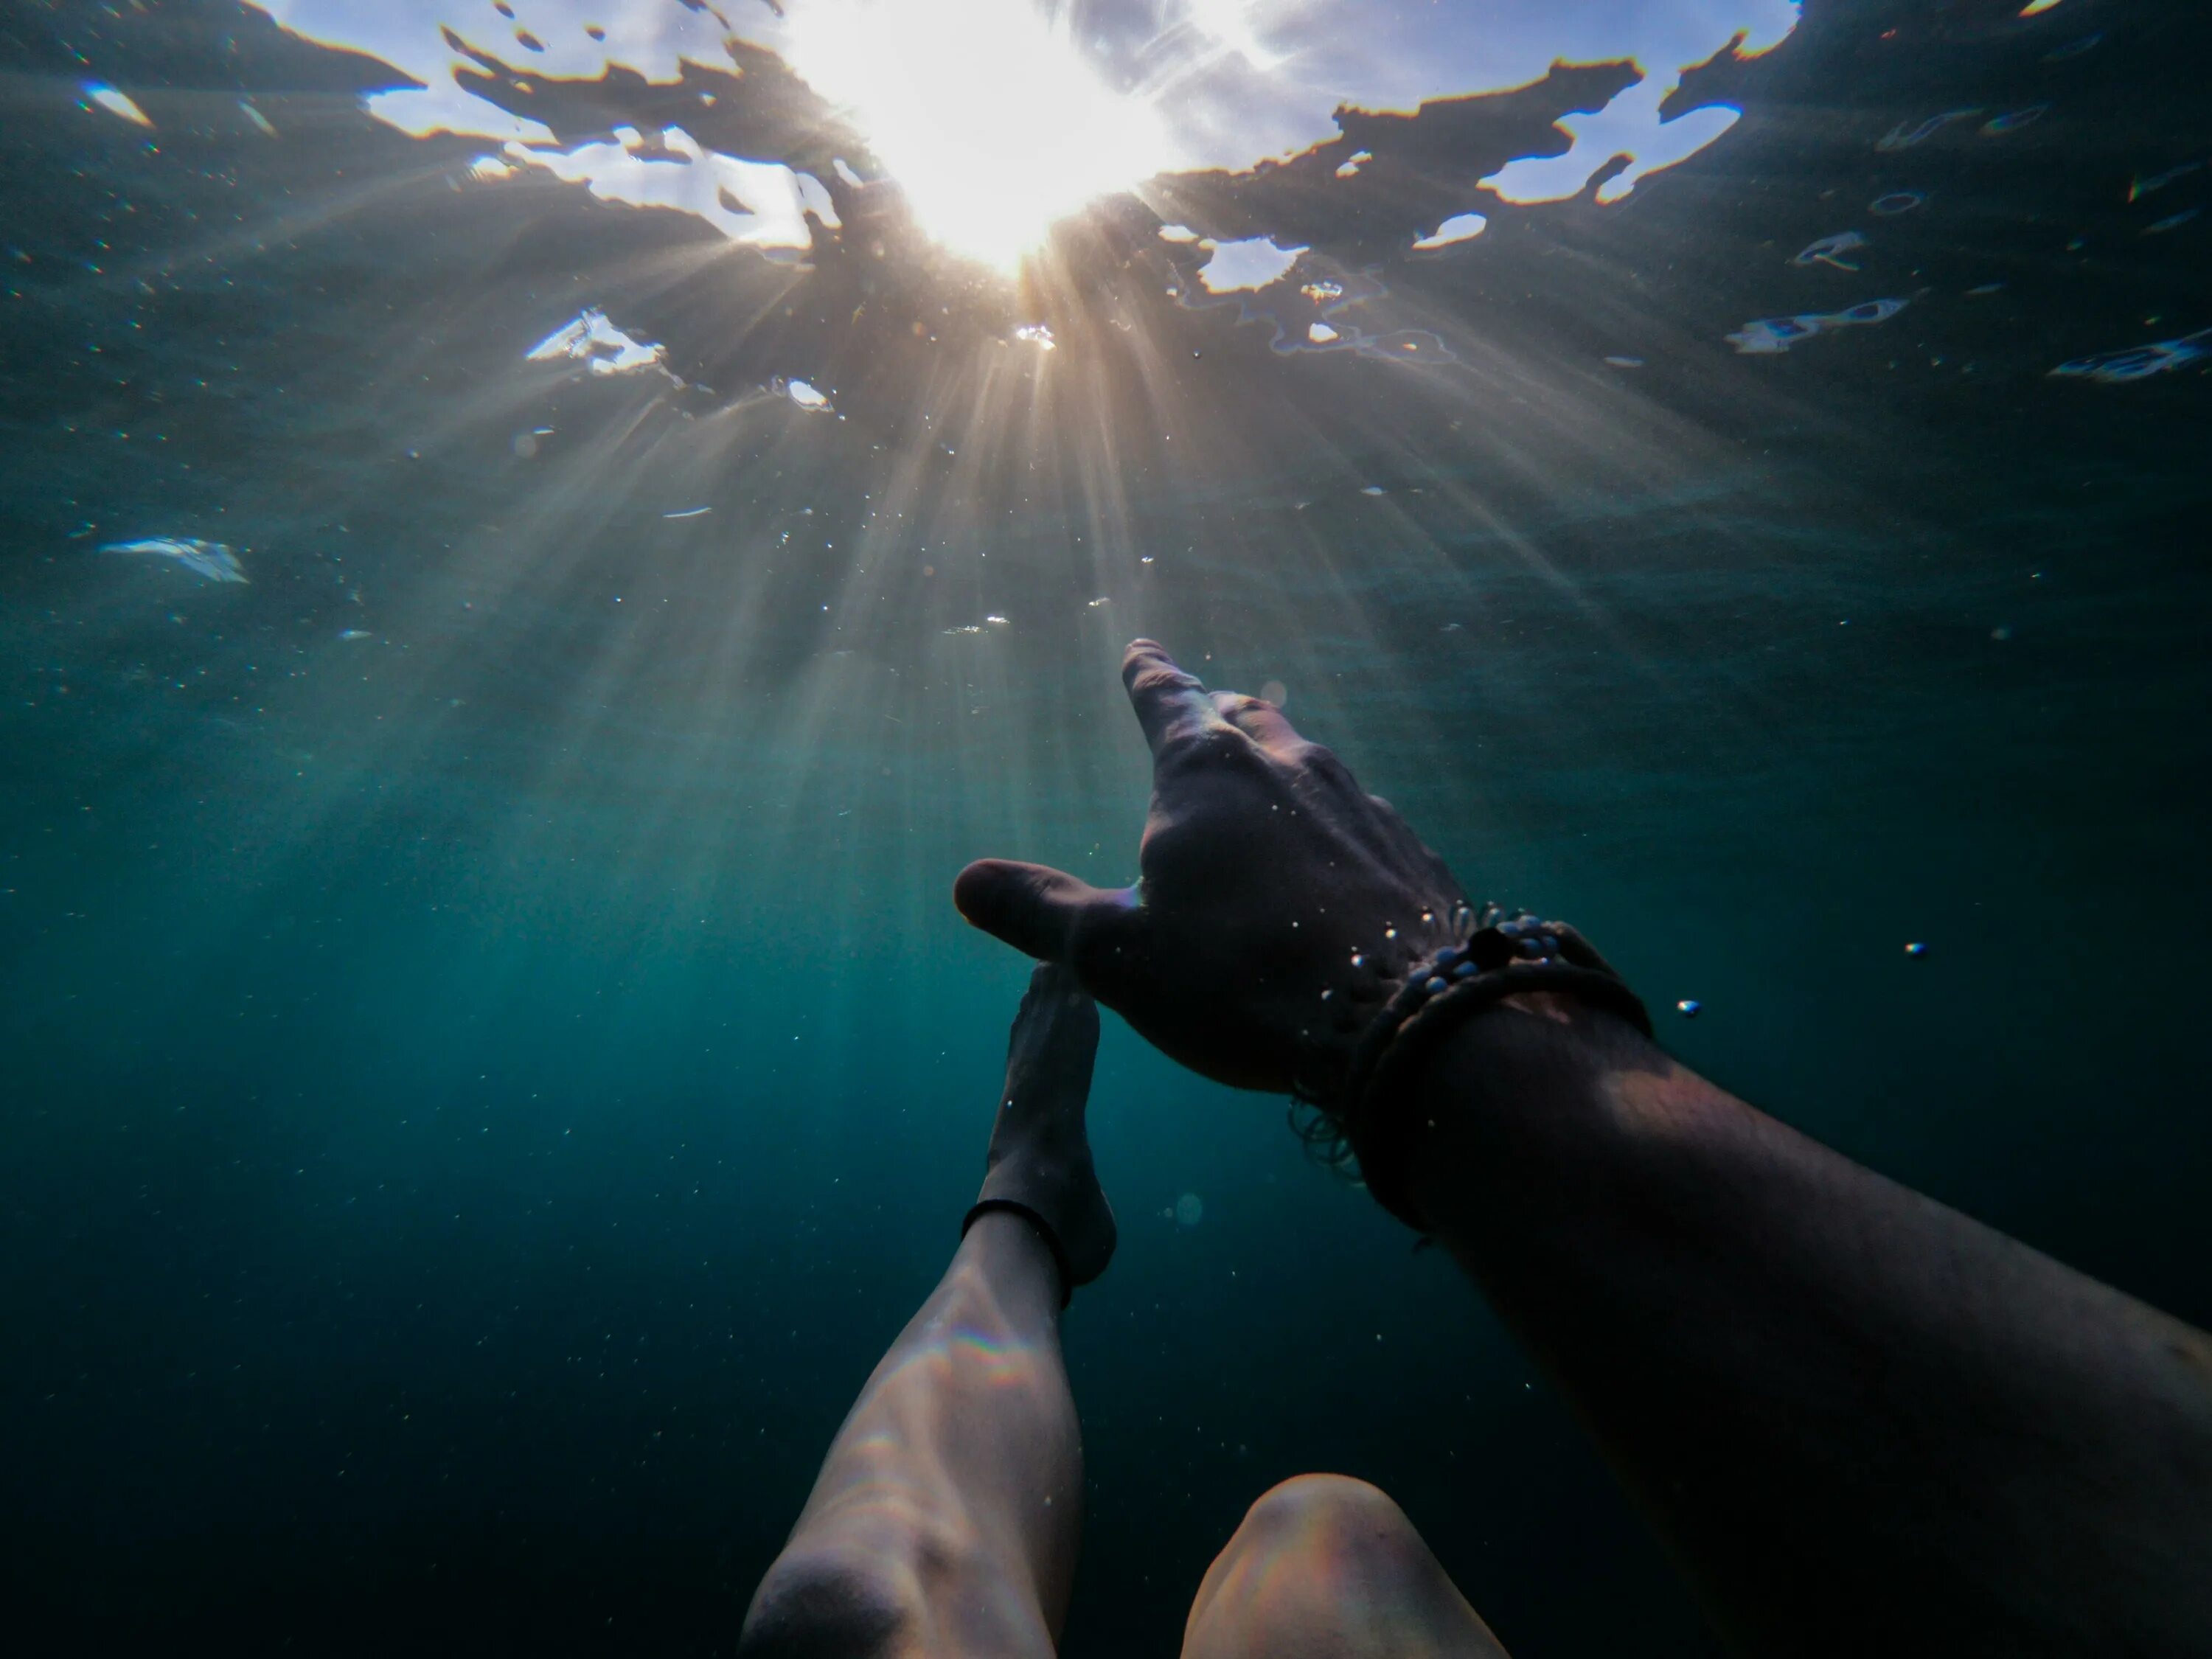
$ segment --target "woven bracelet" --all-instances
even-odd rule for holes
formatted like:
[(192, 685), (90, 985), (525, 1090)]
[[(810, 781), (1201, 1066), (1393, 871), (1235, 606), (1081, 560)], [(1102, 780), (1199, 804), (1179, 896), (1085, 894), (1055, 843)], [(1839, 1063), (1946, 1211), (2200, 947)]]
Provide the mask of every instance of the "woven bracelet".
[(1447, 949), (1413, 971), (1364, 1034), (1335, 1113), (1371, 1194), (1392, 1214), (1422, 1232), (1427, 1231), (1406, 1197), (1403, 1176), (1413, 1124), (1410, 1112), (1395, 1109), (1407, 1081), (1417, 1075), (1443, 1040), (1480, 1012), (1510, 996), (1534, 992), (1562, 993), (1621, 1017), (1647, 1037), (1654, 1034), (1647, 1010), (1625, 981), (1574, 927), (1525, 914), (1508, 917), (1489, 906), (1480, 915), (1481, 925), (1461, 945)]

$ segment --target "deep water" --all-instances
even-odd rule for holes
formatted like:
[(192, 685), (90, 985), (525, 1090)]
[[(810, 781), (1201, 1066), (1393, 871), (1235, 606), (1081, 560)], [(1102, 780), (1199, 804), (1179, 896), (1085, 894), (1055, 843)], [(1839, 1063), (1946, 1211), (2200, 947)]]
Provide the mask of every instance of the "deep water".
[[(1617, 206), (1500, 212), (1464, 260), (1388, 271), (1397, 319), (1452, 346), (1441, 368), (1273, 351), (1265, 315), (1158, 303), (1126, 356), (1083, 323), (1137, 289), (1118, 246), (1051, 301), (1060, 347), (1018, 394), (973, 295), (923, 356), (695, 223), (541, 182), (471, 197), (452, 178), (483, 145), (402, 137), (359, 112), (377, 70), (224, 5), (15, 4), (0, 12), (7, 278), (0, 412), (0, 1553), (15, 1652), (724, 1653), (854, 1390), (945, 1265), (976, 1178), (1023, 964), (954, 915), (951, 876), (986, 853), (1128, 879), (1147, 775), (1114, 666), (1140, 632), (1218, 685), (1283, 684), (1289, 714), (1407, 813), (1474, 891), (1574, 919), (1663, 1013), (1668, 1046), (1712, 1078), (1846, 1152), (2192, 1322), (2212, 1322), (2212, 1131), (2202, 1077), (2212, 684), (2208, 382), (2195, 366), (2124, 383), (2050, 374), (2061, 362), (2212, 327), (2204, 220), (2142, 233), (2202, 198), (2209, 171), (2129, 204), (2130, 181), (2212, 149), (2212, 38), (2193, 9), (2074, 0), (2016, 41), (2011, 7), (1824, 4), (1738, 88), (1743, 126)], [(1068, 1659), (1171, 1651), (1203, 1568), (1260, 1491), (1302, 1469), (1355, 1473), (1389, 1490), (1516, 1655), (1710, 1655), (1715, 1639), (1560, 1403), (1444, 1261), (1303, 1155), (1276, 1103), (1181, 1073), (1109, 1018), (1091, 1120), (1121, 1250), (1066, 1323), (1091, 1481)], [(1864, 279), (1788, 262), (1901, 179), (1870, 142), (1909, 113), (2051, 100), (2016, 156), (1915, 162), (1929, 198)], [(683, 385), (521, 359), (586, 303), (663, 342)], [(1899, 292), (1904, 313), (1768, 358), (1729, 351), (1729, 330)], [(173, 533), (238, 548), (243, 586), (95, 545)], [(134, 88), (161, 140), (81, 106), (88, 75)], [(292, 138), (257, 149), (215, 118), (245, 87)], [(839, 421), (750, 388), (806, 368), (838, 392)]]

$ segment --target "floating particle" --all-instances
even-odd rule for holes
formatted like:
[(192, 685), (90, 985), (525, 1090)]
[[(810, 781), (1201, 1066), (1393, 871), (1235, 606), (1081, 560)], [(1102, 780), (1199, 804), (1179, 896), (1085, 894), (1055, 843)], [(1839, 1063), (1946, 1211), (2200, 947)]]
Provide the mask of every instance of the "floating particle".
[(240, 100), (237, 106), (253, 125), (265, 136), (274, 137), (277, 136), (277, 130), (253, 104), (247, 100)]
[(1861, 267), (1843, 258), (1841, 255), (1866, 246), (1866, 239), (1858, 232), (1847, 230), (1817, 239), (1793, 257), (1790, 263), (1797, 267), (1808, 267), (1815, 264), (1825, 264), (1838, 269), (1856, 272)]
[(340, 631), (337, 637), (343, 641), (351, 641), (374, 637), (369, 630), (349, 628)]
[(88, 81), (82, 83), (82, 90), (91, 102), (123, 119), (143, 127), (152, 128), (155, 124), (142, 108), (126, 94), (105, 82)]
[(538, 453), (540, 446), (537, 436), (531, 433), (518, 433), (511, 441), (512, 453), (520, 459), (534, 459)]
[(1172, 1213), (1177, 1224), (1186, 1228), (1195, 1227), (1202, 1221), (1206, 1207), (1200, 1196), (1194, 1193), (1186, 1192), (1178, 1198), (1174, 1206)]
[(1900, 313), (1909, 302), (1905, 299), (1886, 298), (1863, 302), (1838, 312), (1754, 319), (1724, 337), (1740, 355), (1774, 355), (1786, 352), (1793, 346), (1816, 335), (1843, 328), (1879, 324)]
[(1929, 946), (1924, 941), (1909, 941), (1904, 947), (1905, 952), (1908, 957), (1916, 958), (1923, 957), (1928, 953)]
[(2146, 226), (2141, 234), (2147, 235), (2161, 234), (2173, 229), (2197, 217), (2203, 210), (2197, 206), (2191, 206)]
[(1686, 1018), (1696, 1018), (1702, 1011), (1702, 1002), (1696, 999), (1685, 998), (1678, 1000), (1675, 1006), (1680, 1014)]
[(2070, 360), (2049, 371), (2051, 377), (2083, 378), (2109, 384), (2133, 382), (2173, 371), (2212, 357), (2212, 328), (2189, 335)]
[(1481, 234), (1486, 227), (1486, 218), (1482, 214), (1469, 212), (1448, 217), (1433, 234), (1415, 239), (1412, 245), (1414, 251), (1431, 251), (1473, 239)]
[(2022, 18), (2031, 17), (2054, 9), (2063, 0), (2028, 0), (2017, 15)]
[(96, 551), (149, 556), (173, 559), (202, 576), (218, 582), (246, 584), (248, 580), (230, 547), (195, 538), (163, 538), (104, 544)]
[(2104, 31), (2097, 31), (2078, 38), (2044, 54), (2042, 60), (2046, 63), (2057, 63), (2084, 54), (2102, 42), (2105, 37)]
[(1087, 608), (1096, 609), (1109, 607), (1112, 602), (1109, 596), (1101, 596), (1087, 601)]
[(1985, 122), (1980, 130), (1984, 136), (1996, 136), (2013, 131), (2033, 124), (2049, 112), (2051, 106), (2048, 102), (2038, 102), (1996, 116)]
[(1056, 349), (1056, 342), (1048, 325), (1042, 323), (1024, 324), (1016, 329), (1014, 337), (1018, 340), (1036, 344), (1042, 349), (1048, 351)]
[(2001, 624), (1991, 629), (1990, 636), (1992, 641), (1998, 642), (2008, 642), (2014, 637), (2014, 629), (2008, 625)]
[(970, 624), (947, 628), (942, 631), (947, 635), (981, 635), (983, 631), (981, 626), (977, 624)]
[(991, 626), (1004, 627), (1009, 625), (1009, 618), (1004, 615), (995, 614), (988, 614), (984, 619), (985, 623)]
[(1362, 488), (1359, 493), (1365, 496), (1378, 497), (1384, 495), (1387, 492), (1385, 487), (1371, 484)]
[(1644, 366), (1644, 360), (1640, 357), (1623, 356), (1608, 356), (1601, 359), (1604, 362), (1614, 368), (1626, 369), (1639, 368)]
[(1901, 121), (1875, 145), (1879, 152), (1893, 152), (1916, 147), (1953, 123), (1980, 115), (1983, 112), (1981, 106), (1946, 111), (1928, 118), (1915, 125)]
[(2128, 202), (2131, 204), (2162, 188), (2178, 179), (2200, 170), (2204, 164), (2199, 161), (2190, 161), (2168, 168), (2148, 178), (2137, 175), (2131, 181), (2127, 198)]
[(833, 404), (828, 396), (804, 380), (792, 379), (786, 383), (786, 392), (790, 400), (801, 410), (809, 413), (834, 413)]
[(1868, 211), (1878, 216), (1893, 217), (1909, 213), (1924, 206), (1929, 198), (1927, 192), (1911, 188), (1883, 194), (1869, 204)]
[(712, 506), (702, 506), (690, 509), (665, 512), (661, 515), (665, 520), (688, 520), (712, 513)]
[(1979, 285), (1966, 290), (1967, 295), (1976, 297), (1990, 295), (2002, 291), (2005, 285), (2002, 282), (1995, 282)]

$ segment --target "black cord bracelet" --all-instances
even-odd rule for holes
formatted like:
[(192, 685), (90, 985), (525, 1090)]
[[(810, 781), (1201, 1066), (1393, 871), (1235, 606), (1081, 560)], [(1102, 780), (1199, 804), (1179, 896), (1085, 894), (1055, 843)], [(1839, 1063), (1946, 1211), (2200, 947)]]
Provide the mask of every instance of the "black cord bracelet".
[(1426, 1231), (1405, 1194), (1406, 1152), (1415, 1127), (1401, 1100), (1406, 1083), (1418, 1073), (1445, 1038), (1480, 1012), (1508, 997), (1531, 992), (1559, 992), (1620, 1016), (1647, 1037), (1654, 1033), (1647, 1010), (1625, 981), (1574, 927), (1524, 913), (1508, 917), (1492, 905), (1480, 914), (1480, 926), (1461, 945), (1448, 948), (1412, 973), (1362, 1036), (1338, 1105), (1330, 1112), (1356, 1156), (1365, 1186), (1387, 1211), (1418, 1231)]

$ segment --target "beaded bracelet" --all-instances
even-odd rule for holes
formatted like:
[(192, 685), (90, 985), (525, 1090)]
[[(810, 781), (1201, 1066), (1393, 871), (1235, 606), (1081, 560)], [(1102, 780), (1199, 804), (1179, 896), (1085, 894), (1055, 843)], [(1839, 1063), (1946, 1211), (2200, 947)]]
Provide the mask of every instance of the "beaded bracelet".
[(1361, 1036), (1337, 1108), (1331, 1112), (1356, 1156), (1368, 1190), (1389, 1212), (1425, 1233), (1404, 1193), (1405, 1146), (1413, 1127), (1408, 1113), (1390, 1109), (1404, 1080), (1414, 1076), (1443, 1040), (1468, 1019), (1507, 997), (1530, 992), (1561, 992), (1622, 1017), (1648, 1038), (1654, 1033), (1647, 1010), (1621, 977), (1573, 927), (1523, 913), (1510, 915), (1492, 904), (1474, 917), (1475, 929), (1462, 941), (1416, 967)]

